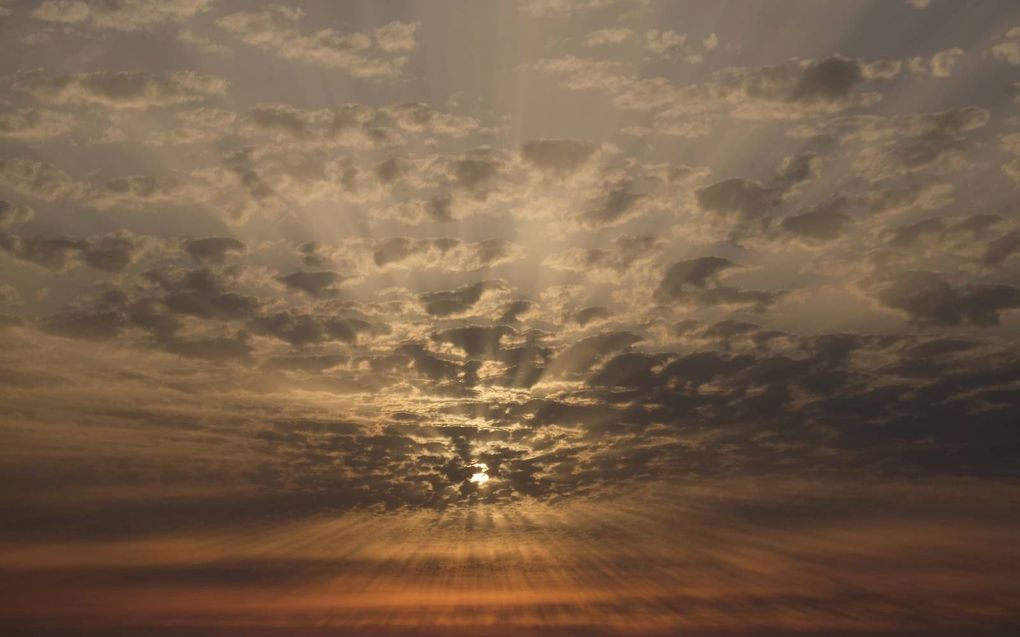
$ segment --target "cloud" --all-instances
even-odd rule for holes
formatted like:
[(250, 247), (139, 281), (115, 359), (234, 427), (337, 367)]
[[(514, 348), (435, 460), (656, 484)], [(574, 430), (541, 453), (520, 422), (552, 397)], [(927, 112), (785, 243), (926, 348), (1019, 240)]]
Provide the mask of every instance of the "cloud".
[(70, 115), (45, 109), (24, 108), (11, 111), (0, 112), (0, 138), (38, 141), (61, 136), (74, 129), (74, 118)]
[[(521, 11), (533, 17), (539, 18), (544, 17), (567, 17), (576, 13), (592, 11), (609, 7), (626, 2), (626, 0), (522, 0), (518, 5)], [(642, 3), (647, 0), (631, 0), (637, 3)]]
[(0, 249), (19, 259), (30, 262), (53, 271), (60, 271), (68, 268), (89, 246), (86, 241), (59, 237), (54, 238), (38, 237), (21, 238), (6, 234), (0, 234)]
[(588, 306), (579, 310), (574, 314), (573, 319), (578, 325), (583, 327), (610, 317), (611, 315), (610, 311), (605, 306)]
[(653, 57), (668, 58), (676, 58), (683, 54), (687, 40), (686, 34), (679, 34), (672, 30), (659, 31), (658, 29), (651, 29), (645, 33), (645, 51)]
[(804, 242), (811, 244), (823, 243), (835, 240), (842, 236), (846, 227), (853, 222), (853, 217), (845, 211), (849, 201), (844, 197), (833, 197), (805, 212), (785, 217), (781, 223), (782, 229)]
[(576, 378), (586, 374), (598, 363), (611, 354), (626, 349), (642, 340), (640, 336), (630, 332), (608, 332), (584, 338), (566, 348), (556, 355), (545, 370), (544, 377), (549, 379), (562, 378)]
[[(315, 599), (334, 611), (337, 569), (372, 578), (378, 614), (353, 599), (334, 618), (348, 633), (509, 620), (488, 632), (544, 632), (544, 618), (571, 617), (561, 632), (741, 632), (748, 624), (775, 635), (795, 618), (806, 633), (909, 632), (934, 616), (946, 634), (978, 633), (1010, 614), (1005, 561), (990, 559), (1009, 536), (986, 485), (1016, 476), (1020, 222), (1007, 175), (1020, 148), (1011, 73), (1016, 68), (984, 53), (1009, 26), (993, 9), (962, 13), (937, 6), (921, 15), (900, 3), (872, 3), (867, 24), (909, 19), (935, 42), (893, 29), (848, 38), (838, 27), (781, 46), (757, 31), (773, 23), (824, 24), (856, 13), (828, 2), (766, 7), (770, 16), (706, 7), (701, 21), (684, 22), (670, 3), (545, 2), (542, 11), (572, 17), (531, 19), (478, 2), (451, 24), (436, 22), (445, 12), (371, 3), (368, 13), (311, 2), (307, 12), (224, 1), (187, 19), (102, 27), (95, 15), (156, 3), (98, 2), (77, 22), (43, 24), (28, 15), (41, 1), (14, 5), (2, 28), (15, 45), (29, 32), (47, 34), (15, 54), (5, 86), (37, 76), (39, 96), (10, 89), (0, 104), (0, 386), (16, 436), (0, 459), (0, 572), (28, 582), (17, 594), (59, 632), (92, 600), (132, 598), (135, 624), (191, 622), (217, 590), (250, 612), (254, 595), (274, 600), (256, 621), (296, 604), (283, 623), (320, 625)], [(560, 564), (525, 564), (539, 585), (566, 576), (537, 606), (506, 614), (490, 602), (524, 580), (501, 572), (505, 540), (531, 554), (528, 537)], [(675, 520), (687, 522), (723, 600), (694, 600), (676, 578), (693, 554), (676, 551)], [(189, 67), (231, 81), (221, 94), (128, 80), (129, 91), (88, 79), (150, 77)], [(406, 607), (409, 585), (475, 579), (466, 602)], [(826, 562), (813, 549), (845, 545), (853, 519), (882, 530)], [(867, 564), (916, 570), (877, 590)], [(900, 586), (947, 555), (951, 577)], [(967, 566), (1004, 563), (992, 577), (961, 579)], [(762, 582), (733, 586), (748, 555)], [(952, 553), (952, 543), (986, 539), (987, 551)], [(916, 483), (939, 493), (938, 503), (918, 502)], [(126, 618), (88, 615), (98, 632)], [(543, 570), (587, 556), (581, 571)], [(428, 536), (408, 561), (401, 541)], [(832, 589), (847, 562), (864, 569)], [(636, 591), (627, 601), (607, 599), (601, 589)], [(214, 620), (223, 633), (244, 613)]]
[(321, 67), (342, 70), (355, 77), (366, 78), (391, 78), (400, 75), (408, 61), (406, 57), (391, 54), (413, 50), (417, 46), (415, 36), (418, 25), (413, 23), (392, 22), (373, 30), (344, 33), (331, 29), (322, 29), (310, 35), (302, 34), (298, 26), (305, 14), (301, 9), (277, 6), (257, 11), (245, 11), (228, 14), (217, 21), (218, 25), (251, 46), (262, 49), (284, 59), (301, 61)]
[(943, 79), (951, 76), (953, 68), (964, 55), (964, 51), (960, 48), (954, 47), (954, 48), (943, 50), (932, 55), (930, 59), (926, 60), (921, 57), (915, 57), (910, 59), (909, 64), (910, 68), (915, 72), (929, 75), (930, 77)]
[[(764, 233), (773, 222), (773, 215), (785, 198), (790, 197), (801, 186), (818, 178), (821, 160), (815, 153), (803, 153), (786, 157), (768, 182), (744, 178), (729, 178), (695, 190), (695, 199), (699, 208), (714, 215), (716, 225), (722, 225), (729, 237), (733, 240)], [(810, 219), (800, 221), (801, 230)], [(798, 222), (789, 222), (797, 226)]]
[[(66, 271), (81, 262), (96, 270), (113, 273), (118, 272), (135, 262), (143, 250), (146, 240), (127, 231), (123, 231), (89, 240), (66, 237), (27, 236), (17, 236), (0, 229), (0, 250), (8, 253), (13, 257), (42, 267), (55, 272)], [(0, 213), (4, 206), (8, 202), (0, 202)], [(0, 228), (4, 227), (4, 223), (0, 223)], [(1, 214), (0, 221), (4, 221)]]
[(131, 175), (107, 180), (101, 184), (91, 187), (88, 192), (88, 202), (92, 207), (103, 210), (122, 208), (149, 210), (153, 210), (162, 204), (209, 203), (215, 200), (218, 188), (190, 175), (182, 176), (174, 175), (168, 178), (157, 178), (146, 175)]
[(43, 200), (52, 201), (80, 196), (86, 189), (85, 184), (74, 179), (62, 170), (48, 163), (29, 159), (0, 159), (0, 185), (16, 192)]
[(67, 308), (47, 318), (41, 327), (47, 333), (68, 338), (95, 341), (108, 341), (118, 337), (128, 324), (125, 309), (126, 296), (116, 291), (109, 291), (91, 303), (80, 306)]
[(199, 108), (175, 111), (174, 115), (177, 125), (170, 128), (155, 131), (145, 138), (145, 143), (153, 145), (211, 143), (218, 141), (231, 134), (236, 134), (238, 116), (234, 112), (222, 109), (201, 107)]
[(576, 216), (576, 220), (583, 226), (593, 228), (617, 225), (625, 222), (642, 214), (647, 211), (652, 200), (647, 194), (634, 191), (635, 183), (628, 181), (622, 181), (617, 183), (607, 184), (604, 191), (586, 205)]
[(907, 115), (892, 119), (887, 123), (890, 127), (884, 135), (889, 141), (871, 145), (859, 154), (856, 164), (860, 171), (871, 179), (876, 180), (919, 171), (945, 172), (961, 166), (966, 162), (966, 150), (970, 144), (968, 134), (985, 126), (990, 118), (990, 112), (982, 108), (970, 106), (938, 112)]
[(504, 325), (488, 326), (481, 326), (473, 325), (440, 331), (433, 335), (433, 341), (451, 344), (463, 351), (468, 358), (477, 359), (492, 359), (497, 358), (501, 348), (500, 344), (503, 338), (515, 334), (515, 329)]
[(654, 293), (655, 300), (661, 304), (689, 303), (705, 307), (724, 306), (749, 307), (756, 311), (762, 311), (780, 300), (786, 293), (782, 291), (762, 291), (722, 285), (719, 280), (725, 272), (738, 268), (738, 264), (720, 257), (710, 256), (675, 262), (668, 268)]
[(112, 2), (105, 0), (45, 0), (34, 9), (30, 15), (37, 20), (67, 24), (87, 23), (94, 27), (126, 31), (146, 30), (167, 22), (183, 22), (208, 9), (209, 0), (119, 0)]
[(1020, 158), (1012, 159), (1002, 164), (1001, 169), (1005, 175), (1014, 181), (1020, 182)]
[(952, 326), (967, 323), (984, 327), (998, 325), (1001, 312), (1020, 308), (1020, 289), (1007, 285), (971, 285), (961, 288), (954, 287), (942, 276), (931, 271), (915, 270), (887, 276), (867, 284), (868, 292), (884, 306), (905, 313), (912, 323)]
[(678, 262), (671, 265), (655, 295), (664, 301), (684, 296), (689, 288), (706, 289), (710, 281), (715, 279), (721, 272), (736, 267), (735, 263), (723, 258), (710, 256)]
[(190, 29), (183, 29), (178, 32), (178, 40), (182, 43), (190, 47), (203, 54), (210, 55), (220, 55), (229, 57), (233, 55), (232, 49), (220, 43), (214, 41)]
[(474, 305), (478, 303), (486, 292), (502, 288), (502, 282), (496, 281), (482, 281), (477, 283), (461, 287), (453, 290), (430, 292), (421, 295), (420, 299), (424, 305), (425, 310), (429, 315), (442, 317), (467, 313)]
[(334, 295), (338, 292), (338, 287), (346, 278), (338, 273), (330, 271), (297, 271), (277, 279), (288, 289), (302, 291), (313, 297), (322, 297)]
[(5, 283), (0, 284), (0, 304), (5, 304), (10, 305), (19, 304), (21, 301), (21, 297), (17, 289), (10, 285)]
[(937, 208), (945, 205), (952, 201), (951, 196), (954, 188), (949, 184), (912, 184), (903, 187), (875, 189), (867, 191), (864, 195), (864, 199), (874, 214), (898, 214), (916, 208), (925, 210)]
[(142, 248), (141, 241), (137, 238), (127, 233), (121, 233), (104, 237), (92, 242), (83, 252), (82, 257), (85, 263), (95, 269), (110, 272), (119, 272), (135, 261)]
[(469, 271), (501, 264), (517, 258), (521, 255), (521, 248), (512, 242), (501, 239), (492, 239), (479, 242), (469, 242), (454, 238), (414, 239), (406, 237), (394, 237), (377, 243), (372, 256), (374, 264), (381, 268), (433, 268), (454, 271)]
[(255, 129), (294, 139), (310, 145), (329, 144), (369, 148), (380, 146), (396, 146), (405, 141), (404, 136), (411, 135), (431, 136), (436, 135), (460, 138), (484, 130), (481, 122), (476, 118), (439, 111), (420, 103), (391, 104), (376, 108), (358, 104), (342, 104), (331, 108), (313, 110), (301, 109), (285, 104), (259, 103), (248, 111), (250, 125)]
[(588, 34), (585, 39), (586, 46), (595, 47), (608, 45), (621, 44), (633, 35), (633, 30), (625, 28), (609, 28), (592, 31)]
[(966, 106), (936, 112), (903, 114), (890, 117), (872, 116), (854, 116), (830, 119), (816, 124), (802, 126), (792, 132), (794, 136), (811, 138), (817, 143), (825, 145), (841, 144), (853, 153), (854, 167), (860, 175), (872, 181), (878, 181), (916, 172), (944, 173), (962, 167), (966, 162), (967, 151), (972, 145), (972, 136), (989, 122), (991, 115), (987, 109), (975, 106)]
[(595, 148), (591, 144), (581, 141), (569, 139), (544, 139), (528, 141), (522, 148), (521, 155), (523, 160), (538, 169), (556, 175), (568, 175), (575, 172), (589, 160), (595, 152)]
[(556, 269), (571, 271), (616, 279), (626, 275), (638, 266), (643, 266), (653, 259), (665, 243), (650, 235), (617, 237), (610, 248), (573, 248), (545, 259), (545, 264)]
[(163, 289), (167, 293), (160, 300), (164, 307), (172, 313), (206, 319), (213, 319), (229, 321), (244, 320), (254, 315), (262, 305), (259, 299), (253, 296), (239, 293), (229, 289), (230, 284), (229, 277), (221, 273), (205, 268), (191, 270), (167, 267), (148, 270), (143, 275), (144, 279)]
[(253, 319), (249, 325), (256, 334), (268, 335), (287, 342), (296, 347), (302, 347), (313, 344), (336, 341), (352, 344), (356, 342), (360, 333), (372, 331), (372, 325), (361, 319), (296, 313), (288, 311), (270, 314)]
[(168, 352), (185, 358), (198, 359), (209, 362), (220, 363), (251, 360), (252, 349), (246, 334), (239, 334), (232, 337), (223, 337), (180, 339), (172, 339), (164, 344), (163, 349)]
[(15, 204), (5, 200), (0, 200), (0, 229), (6, 229), (26, 222), (32, 219), (34, 215), (34, 210), (27, 206)]
[(1020, 65), (1020, 27), (1013, 27), (1008, 30), (1003, 39), (992, 46), (989, 51), (994, 58), (1008, 63), (1012, 65)]
[(222, 263), (229, 254), (240, 254), (246, 250), (245, 244), (238, 240), (230, 237), (205, 237), (186, 239), (183, 243), (183, 248), (194, 260), (202, 262)]
[(565, 86), (573, 90), (601, 90), (610, 93), (614, 105), (622, 110), (653, 111), (676, 118), (698, 114), (717, 116), (728, 114), (741, 119), (798, 119), (873, 105), (881, 100), (881, 94), (863, 89), (876, 82), (892, 79), (899, 72), (897, 65), (866, 63), (836, 55), (820, 60), (792, 60), (781, 65), (758, 69), (728, 68), (714, 73), (706, 82), (678, 86), (664, 78), (636, 77), (624, 71), (620, 63), (584, 59), (570, 55), (559, 58), (542, 59), (526, 68), (561, 77)]
[(983, 253), (980, 257), (980, 262), (986, 266), (991, 267), (999, 267), (1012, 257), (1020, 252), (1020, 231), (1012, 231), (993, 240), (987, 244)]
[(94, 104), (111, 108), (142, 109), (175, 105), (205, 100), (210, 97), (224, 95), (228, 86), (227, 80), (191, 71), (176, 71), (160, 73), (134, 72), (109, 72), (103, 71), (57, 75), (49, 75), (40, 70), (18, 73), (11, 84), (12, 90), (29, 95), (41, 102), (53, 104)]

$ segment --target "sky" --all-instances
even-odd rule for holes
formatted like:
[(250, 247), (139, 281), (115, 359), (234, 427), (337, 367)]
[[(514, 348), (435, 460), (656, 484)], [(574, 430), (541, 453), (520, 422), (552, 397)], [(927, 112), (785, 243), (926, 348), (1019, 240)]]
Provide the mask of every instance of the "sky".
[(480, 1), (0, 0), (0, 631), (13, 636), (532, 636), (849, 637), (908, 636), (999, 637), (1020, 634), (1020, 507), (1020, 4), (1012, 0), (502, 0)]

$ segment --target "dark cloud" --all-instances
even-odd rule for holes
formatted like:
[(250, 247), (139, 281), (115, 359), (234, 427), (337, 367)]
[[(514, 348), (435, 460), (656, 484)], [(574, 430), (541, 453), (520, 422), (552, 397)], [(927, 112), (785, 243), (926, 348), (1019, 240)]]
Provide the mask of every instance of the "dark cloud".
[(583, 249), (575, 248), (554, 256), (546, 262), (552, 267), (589, 274), (594, 273), (609, 273), (619, 276), (626, 274), (653, 257), (663, 244), (661, 240), (650, 235), (625, 236), (614, 239), (611, 247)]
[(214, 263), (222, 263), (230, 253), (243, 253), (247, 247), (243, 243), (236, 239), (228, 237), (205, 237), (203, 238), (193, 238), (185, 240), (183, 244), (184, 249), (195, 261), (208, 261)]
[(676, 262), (668, 268), (654, 293), (655, 300), (660, 303), (691, 302), (700, 305), (749, 306), (756, 310), (760, 311), (777, 302), (786, 293), (782, 291), (767, 291), (749, 290), (720, 284), (719, 279), (723, 272), (737, 268), (738, 264), (723, 258), (711, 256)]
[(917, 245), (927, 238), (940, 236), (945, 231), (946, 225), (942, 219), (937, 217), (925, 219), (908, 225), (897, 227), (891, 231), (888, 240), (891, 245), (901, 248), (912, 247)]
[[(749, 234), (760, 234), (766, 232), (773, 220), (774, 213), (785, 198), (790, 196), (799, 186), (818, 177), (820, 159), (811, 152), (788, 156), (778, 168), (772, 179), (767, 182), (743, 178), (730, 178), (696, 190), (695, 195), (698, 205), (701, 209), (718, 215), (731, 239), (738, 239)], [(810, 224), (810, 220), (800, 223), (801, 227)]]
[(362, 319), (300, 314), (289, 312), (279, 312), (259, 317), (251, 321), (250, 326), (255, 333), (268, 335), (287, 342), (296, 347), (330, 341), (339, 341), (347, 343), (356, 343), (359, 333), (372, 331), (372, 325)]
[(592, 202), (578, 216), (579, 221), (584, 225), (594, 227), (609, 226), (617, 224), (630, 219), (641, 211), (641, 204), (648, 200), (648, 196), (634, 191), (632, 182), (623, 182), (609, 186), (605, 192)]
[(260, 302), (256, 297), (229, 290), (227, 281), (221, 276), (211, 270), (205, 268), (194, 270), (150, 270), (143, 276), (168, 292), (162, 299), (162, 303), (172, 312), (206, 319), (241, 320), (248, 318), (254, 314), (260, 306)]
[(529, 300), (518, 300), (510, 303), (506, 306), (499, 320), (504, 323), (512, 323), (518, 320), (523, 315), (527, 313), (536, 307), (536, 303)]
[(64, 271), (81, 262), (97, 270), (108, 272), (119, 272), (135, 261), (142, 248), (141, 239), (129, 233), (124, 232), (99, 238), (91, 241), (66, 237), (42, 237), (38, 236), (20, 237), (0, 230), (0, 249), (19, 259), (30, 262), (56, 272)]
[(91, 303), (80, 307), (68, 308), (47, 318), (42, 325), (43, 330), (54, 335), (83, 340), (104, 341), (116, 338), (128, 324), (125, 308), (126, 296), (119, 291), (109, 291)]
[(642, 337), (630, 332), (611, 332), (585, 338), (566, 348), (555, 356), (546, 370), (547, 377), (552, 378), (563, 376), (568, 377), (586, 373), (596, 364), (612, 353), (628, 347), (642, 340)]
[(576, 171), (591, 158), (595, 151), (594, 147), (589, 143), (577, 140), (567, 139), (543, 139), (529, 141), (522, 146), (521, 155), (524, 160), (540, 170), (549, 172), (553, 174), (568, 175)]
[(451, 344), (460, 349), (470, 358), (496, 358), (500, 350), (500, 343), (502, 339), (515, 333), (513, 328), (501, 325), (495, 326), (469, 326), (441, 331), (435, 334), (433, 338), (438, 342)]
[(86, 241), (67, 238), (55, 238), (35, 237), (21, 238), (5, 233), (0, 235), (0, 248), (17, 258), (30, 262), (48, 269), (58, 271), (68, 268), (72, 263), (89, 245)]
[(314, 297), (322, 297), (336, 294), (339, 286), (346, 278), (334, 271), (298, 271), (278, 278), (288, 289), (302, 291)]
[(803, 213), (784, 218), (781, 223), (782, 229), (798, 238), (811, 242), (828, 242), (839, 238), (843, 234), (845, 227), (853, 222), (853, 217), (844, 211), (848, 201), (844, 198), (834, 198)]
[(500, 287), (501, 283), (497, 281), (484, 281), (452, 290), (425, 293), (419, 297), (424, 304), (426, 313), (435, 316), (447, 316), (466, 313), (480, 300), (485, 292)]
[(917, 270), (900, 273), (880, 279), (869, 286), (870, 293), (884, 306), (905, 312), (911, 322), (941, 325), (958, 325), (962, 323), (971, 323), (978, 326), (991, 326), (999, 324), (1000, 312), (1020, 308), (1020, 289), (1009, 285), (973, 285), (960, 288), (954, 287), (942, 276), (933, 272)]
[(588, 306), (577, 311), (573, 318), (576, 323), (581, 326), (585, 326), (596, 321), (607, 318), (611, 315), (610, 311), (605, 306)]
[(988, 244), (980, 258), (981, 263), (989, 267), (996, 267), (1000, 266), (1014, 255), (1020, 252), (1020, 232), (1014, 231), (999, 237)]
[(115, 235), (100, 239), (85, 249), (82, 256), (85, 263), (96, 269), (111, 272), (117, 272), (125, 268), (133, 262), (140, 249), (137, 240), (128, 235)]
[(822, 100), (835, 101), (845, 99), (853, 87), (862, 81), (864, 75), (859, 62), (838, 56), (834, 56), (818, 62), (813, 62), (804, 68), (797, 79), (790, 97), (795, 100)]
[(378, 180), (384, 184), (392, 184), (397, 181), (407, 172), (408, 168), (403, 161), (396, 157), (392, 157), (381, 162), (375, 166), (374, 172)]

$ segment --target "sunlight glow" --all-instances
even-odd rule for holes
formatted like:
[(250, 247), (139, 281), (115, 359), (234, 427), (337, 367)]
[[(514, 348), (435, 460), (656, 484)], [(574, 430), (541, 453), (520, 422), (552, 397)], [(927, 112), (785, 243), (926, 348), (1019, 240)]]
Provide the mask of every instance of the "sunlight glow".
[(488, 466), (483, 463), (479, 463), (474, 466), (480, 470), (472, 475), (469, 482), (480, 484), (484, 484), (489, 480), (489, 476), (486, 472), (488, 471)]

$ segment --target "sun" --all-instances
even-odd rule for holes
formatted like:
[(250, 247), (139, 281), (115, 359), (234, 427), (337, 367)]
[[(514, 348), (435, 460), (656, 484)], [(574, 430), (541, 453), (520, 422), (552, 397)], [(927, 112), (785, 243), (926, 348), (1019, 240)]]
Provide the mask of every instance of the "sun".
[(484, 463), (478, 463), (473, 466), (479, 470), (471, 476), (469, 480), (474, 483), (483, 484), (489, 480), (489, 476), (486, 472), (488, 471), (488, 466)]

